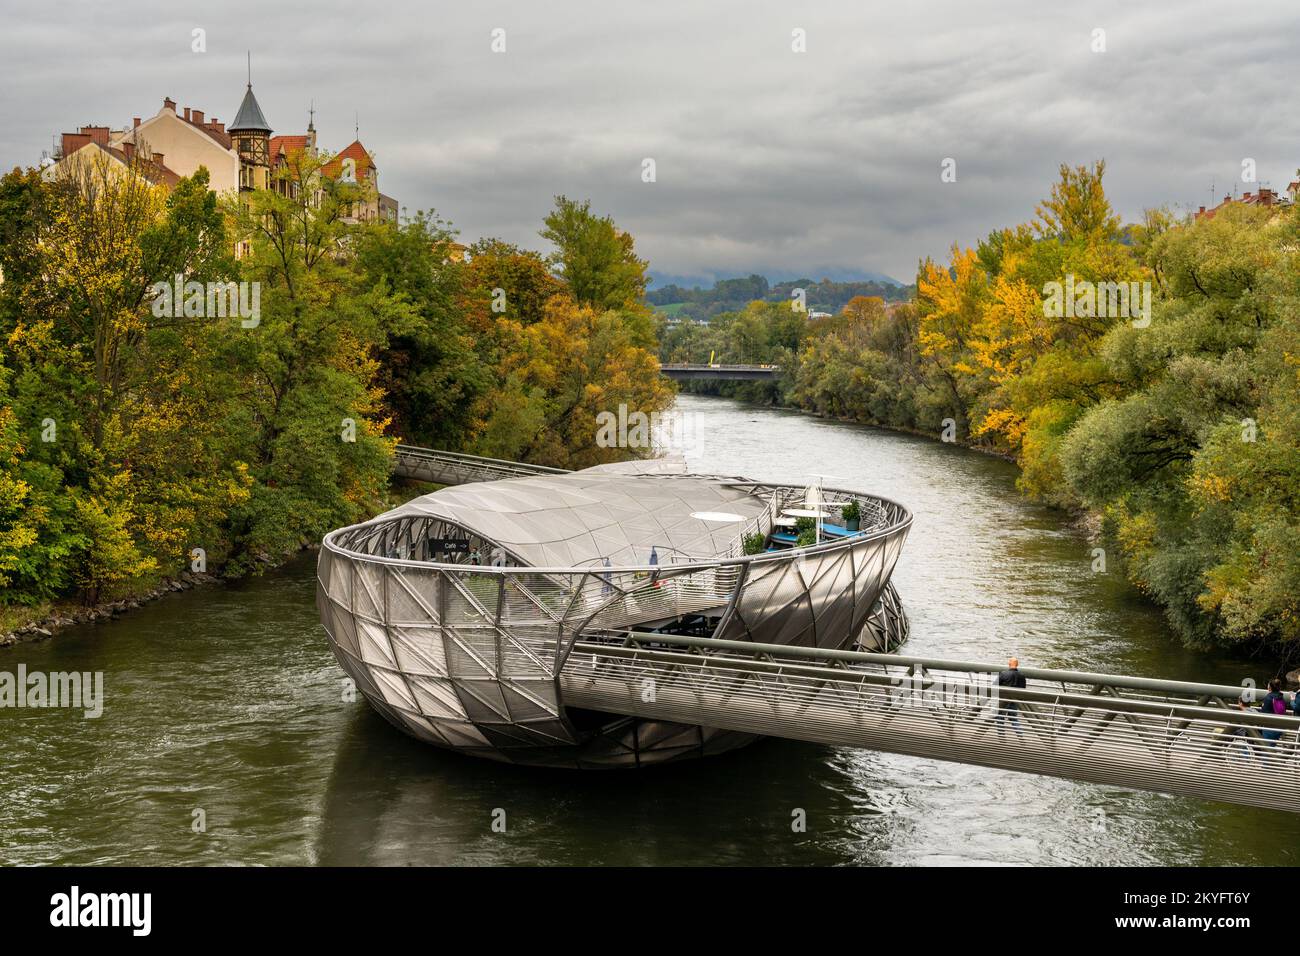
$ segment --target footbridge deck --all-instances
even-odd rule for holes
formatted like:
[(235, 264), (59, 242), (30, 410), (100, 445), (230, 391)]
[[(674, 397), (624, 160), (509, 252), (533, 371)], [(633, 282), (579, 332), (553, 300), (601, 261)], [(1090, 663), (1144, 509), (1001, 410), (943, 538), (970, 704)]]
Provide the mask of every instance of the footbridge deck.
[(996, 665), (671, 636), (633, 633), (622, 638), (576, 643), (558, 677), (566, 705), (840, 746), (862, 748), (1300, 812), (1300, 719), (1239, 709), (1244, 688), (1058, 670), (1021, 668), (1028, 685), (1024, 691), (996, 686)]

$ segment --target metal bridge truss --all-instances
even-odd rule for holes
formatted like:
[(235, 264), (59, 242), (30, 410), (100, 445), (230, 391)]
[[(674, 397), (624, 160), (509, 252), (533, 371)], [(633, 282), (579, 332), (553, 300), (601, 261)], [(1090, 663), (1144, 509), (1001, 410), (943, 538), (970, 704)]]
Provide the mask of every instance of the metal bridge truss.
[(409, 445), (398, 444), (395, 450), (394, 474), (399, 477), (415, 479), (443, 485), (456, 485), (546, 474), (565, 474), (564, 469), (448, 452)]

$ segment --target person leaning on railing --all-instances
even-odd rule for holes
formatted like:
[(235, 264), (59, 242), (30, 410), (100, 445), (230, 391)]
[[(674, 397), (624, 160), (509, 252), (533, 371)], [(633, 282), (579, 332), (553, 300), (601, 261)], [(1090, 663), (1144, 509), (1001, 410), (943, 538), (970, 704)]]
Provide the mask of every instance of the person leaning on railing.
[[(1267, 694), (1262, 698), (1257, 712), (1274, 716), (1285, 716), (1291, 714), (1291, 709), (1286, 700), (1280, 679), (1269, 680)], [(1270, 742), (1280, 739), (1282, 734), (1281, 730), (1262, 728), (1258, 731), (1263, 739)], [(1237, 727), (1227, 732), (1229, 736), (1247, 736), (1245, 727)], [(1237, 703), (1238, 710), (1247, 711), (1251, 709), (1244, 695)], [(1298, 712), (1300, 712), (1300, 694), (1296, 694), (1295, 699)]]
[[(1282, 690), (1281, 680), (1275, 678), (1269, 681), (1268, 692), (1262, 700), (1259, 708), (1259, 712), (1272, 715), (1287, 715), (1290, 710)], [(1280, 739), (1282, 732), (1279, 730), (1263, 729), (1260, 734), (1264, 739), (1272, 741)]]
[[(999, 700), (998, 708), (995, 716), (1000, 736), (1003, 731), (1004, 722), (1009, 721), (1018, 735), (1021, 733), (1019, 717), (1019, 704), (1013, 700)], [(997, 686), (1024, 690), (1027, 686), (1027, 682), (1023, 674), (1019, 671), (1017, 658), (1013, 657), (1008, 660), (1008, 667), (999, 673), (996, 680)]]

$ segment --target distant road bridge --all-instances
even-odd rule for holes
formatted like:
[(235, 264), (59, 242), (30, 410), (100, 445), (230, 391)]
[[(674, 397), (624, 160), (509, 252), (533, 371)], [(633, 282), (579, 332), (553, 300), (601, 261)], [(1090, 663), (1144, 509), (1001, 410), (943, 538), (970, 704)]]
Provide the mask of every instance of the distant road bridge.
[[(607, 631), (593, 625), (565, 641), (538, 632), (525, 651), (540, 661), (554, 661), (549, 674), (564, 706), (617, 715), (930, 758), (1296, 812), (1300, 812), (1300, 718), (1258, 712), (1255, 693), (1242, 687), (1027, 667), (1019, 669), (1028, 684), (1023, 690), (997, 686), (998, 664), (764, 644), (640, 631)], [(444, 485), (555, 473), (558, 469), (399, 445), (394, 473)], [(670, 593), (675, 569), (666, 566), (658, 594)], [(485, 621), (502, 611), (501, 598), (484, 606)], [(489, 654), (482, 665), (490, 669), (504, 666)], [(377, 566), (383, 574), (400, 576), (401, 569)]]
[(768, 380), (775, 379), (781, 370), (777, 365), (731, 365), (709, 364), (663, 364), (661, 370), (663, 375), (677, 381), (694, 380)]

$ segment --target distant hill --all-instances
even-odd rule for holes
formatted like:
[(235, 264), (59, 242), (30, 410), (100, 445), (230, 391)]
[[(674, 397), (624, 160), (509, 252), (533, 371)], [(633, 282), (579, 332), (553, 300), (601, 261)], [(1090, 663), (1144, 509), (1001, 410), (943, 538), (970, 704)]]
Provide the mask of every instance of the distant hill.
[[(871, 281), (900, 286), (906, 285), (889, 275), (868, 270), (859, 270), (839, 268), (812, 268), (797, 273), (785, 270), (766, 271), (763, 276), (772, 284), (795, 280), (811, 275), (836, 282), (852, 282)], [(651, 281), (650, 288), (657, 289), (672, 285), (687, 289), (709, 288), (719, 281), (738, 278), (752, 278), (736, 274), (675, 274), (660, 272), (652, 269), (647, 273)]]
[(803, 277), (772, 283), (765, 276), (754, 274), (747, 277), (716, 280), (711, 288), (702, 288), (698, 285), (688, 288), (676, 283), (655, 284), (646, 294), (647, 301), (661, 312), (687, 318), (708, 318), (725, 312), (738, 311), (754, 300), (790, 302), (792, 291), (797, 288), (804, 288), (809, 311), (839, 312), (848, 301), (856, 296), (876, 296), (892, 302), (907, 301), (913, 297), (915, 290), (913, 286), (904, 286), (887, 277), (838, 281), (825, 277), (818, 281)]

